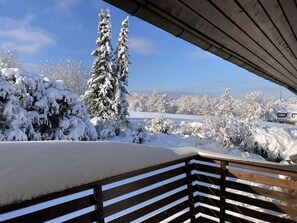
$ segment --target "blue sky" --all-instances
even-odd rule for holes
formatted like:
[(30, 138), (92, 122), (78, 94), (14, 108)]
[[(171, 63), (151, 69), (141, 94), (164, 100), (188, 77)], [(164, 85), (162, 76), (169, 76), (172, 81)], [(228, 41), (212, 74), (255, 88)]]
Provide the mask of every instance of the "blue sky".
[[(260, 89), (267, 96), (279, 97), (280, 87), (228, 62), (200, 49), (153, 26), (135, 17), (130, 17), (130, 57), (131, 63), (129, 77), (129, 91), (151, 91), (155, 89), (164, 92), (207, 94), (214, 96), (221, 95), (225, 88), (230, 88), (233, 96), (239, 97), (248, 92)], [(98, 13), (101, 8), (110, 7), (113, 32), (113, 44), (115, 48), (118, 33), (121, 27), (121, 21), (125, 19), (126, 13), (100, 0), (44, 0), (40, 1), (32, 0), (0, 0), (0, 50), (10, 47), (15, 48), (22, 61), (27, 64), (27, 69), (35, 68), (44, 61), (49, 60), (56, 61), (69, 59), (82, 60), (87, 69), (91, 67), (93, 59), (90, 54), (96, 47), (95, 42), (97, 38)], [(287, 90), (283, 89), (283, 96), (288, 97), (295, 96)]]

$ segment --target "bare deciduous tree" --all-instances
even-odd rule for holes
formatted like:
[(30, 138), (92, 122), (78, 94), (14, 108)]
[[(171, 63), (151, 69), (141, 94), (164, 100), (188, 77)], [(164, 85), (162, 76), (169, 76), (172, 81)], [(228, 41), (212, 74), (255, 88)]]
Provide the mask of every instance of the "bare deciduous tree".
[(8, 49), (0, 52), (0, 69), (5, 68), (23, 68), (23, 64), (19, 59), (17, 56), (16, 51), (12, 49)]
[(83, 66), (82, 61), (75, 61), (71, 59), (67, 59), (65, 63), (61, 61), (57, 63), (51, 61), (47, 61), (41, 65), (40, 69), (40, 73), (43, 75), (56, 80), (62, 80), (64, 84), (66, 87), (71, 89), (77, 93), (77, 94), (82, 95), (86, 90), (87, 85), (87, 81), (89, 77), (89, 73), (87, 69)]

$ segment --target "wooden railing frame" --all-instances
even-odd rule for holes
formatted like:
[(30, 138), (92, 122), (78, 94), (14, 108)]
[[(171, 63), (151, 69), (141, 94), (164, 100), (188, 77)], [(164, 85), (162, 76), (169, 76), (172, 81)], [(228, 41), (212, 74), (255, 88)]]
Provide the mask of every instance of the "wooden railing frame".
[[(187, 189), (185, 194), (188, 200), (177, 205), (168, 210), (166, 215), (161, 213), (156, 216), (160, 219), (168, 216), (168, 213), (174, 213), (187, 207), (189, 211), (179, 216), (170, 222), (177, 222), (189, 219), (191, 223), (199, 221), (204, 222), (209, 222), (210, 220), (202, 216), (196, 216), (201, 213), (218, 218), (220, 222), (232, 221), (237, 222), (249, 222), (242, 218), (239, 220), (234, 216), (227, 213), (226, 210), (238, 212), (243, 215), (252, 216), (257, 213), (261, 219), (284, 219), (283, 222), (295, 222), (292, 220), (280, 217), (270, 217), (269, 214), (257, 212), (257, 211), (226, 202), (227, 198), (236, 201), (241, 202), (241, 198), (245, 198), (243, 202), (249, 205), (258, 202), (259, 207), (270, 208), (269, 210), (295, 215), (296, 206), (291, 207), (290, 205), (286, 206), (271, 203), (248, 197), (244, 195), (231, 193), (225, 189), (230, 188), (237, 188), (240, 186), (242, 192), (251, 192), (257, 195), (266, 196), (268, 189), (230, 181), (226, 177), (237, 177), (231, 174), (237, 172), (233, 170), (228, 171), (231, 166), (245, 170), (247, 168), (252, 171), (259, 171), (265, 173), (279, 174), (293, 177), (297, 177), (297, 170), (296, 166), (288, 166), (274, 165), (270, 163), (261, 163), (222, 157), (218, 157), (210, 155), (198, 155), (169, 162), (153, 166), (123, 174), (58, 192), (53, 193), (29, 200), (0, 207), (0, 214), (9, 212), (27, 207), (79, 192), (91, 189), (93, 193), (90, 198), (90, 203), (95, 206), (95, 211), (88, 215), (76, 217), (68, 222), (78, 222), (82, 219), (88, 219), (91, 221), (95, 220), (99, 223), (105, 223), (104, 204), (103, 206), (104, 198), (102, 187), (105, 185), (133, 177), (178, 164), (183, 164), (182, 168), (175, 168), (182, 170), (186, 176), (186, 180), (185, 185)], [(290, 199), (290, 196), (281, 191), (273, 191), (271, 197), (275, 199), (280, 199), (285, 201)], [(290, 181), (281, 181), (280, 185), (292, 189), (297, 192), (297, 183)], [(194, 192), (205, 192), (217, 196), (219, 200), (198, 196), (194, 196)], [(193, 184), (194, 181), (211, 183), (219, 186), (219, 190), (203, 186)], [(219, 208), (219, 211), (201, 206), (196, 203), (201, 202)], [(270, 176), (260, 178), (254, 177), (251, 182), (258, 182), (263, 183), (263, 179), (270, 180)], [(217, 166), (211, 166), (204, 164), (199, 164), (199, 161), (214, 163)], [(193, 173), (194, 170), (201, 171), (207, 175)], [(249, 174), (242, 173), (239, 177), (250, 177)], [(217, 179), (208, 175), (208, 173), (218, 175)], [(160, 178), (152, 176), (156, 182)], [(173, 171), (168, 171), (160, 176), (171, 172), (176, 173)], [(161, 200), (157, 205), (164, 205)], [(268, 185), (275, 181), (273, 178)], [(183, 191), (176, 194), (182, 195)], [(32, 219), (38, 222), (38, 218)], [(198, 164), (194, 163), (198, 160)], [(145, 182), (145, 178), (141, 181)], [(174, 182), (182, 181), (182, 179)], [(147, 222), (152, 222), (152, 219)], [(297, 195), (291, 195), (297, 197)]]

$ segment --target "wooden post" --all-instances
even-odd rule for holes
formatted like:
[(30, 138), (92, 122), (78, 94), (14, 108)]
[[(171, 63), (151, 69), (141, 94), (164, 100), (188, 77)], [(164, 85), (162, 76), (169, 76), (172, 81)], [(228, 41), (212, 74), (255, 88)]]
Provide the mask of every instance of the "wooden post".
[(187, 182), (188, 196), (189, 204), (189, 208), (190, 222), (192, 223), (196, 222), (195, 212), (195, 208), (194, 203), (195, 205), (194, 198), (194, 190), (192, 182), (190, 163), (190, 160), (189, 160), (185, 162), (186, 172)]
[(102, 185), (100, 184), (96, 186), (95, 186), (93, 190), (94, 191), (94, 195), (96, 202), (96, 211), (97, 219), (97, 223), (102, 223), (106, 222), (104, 220), (103, 205), (102, 192)]
[(227, 166), (227, 161), (221, 161), (220, 164), (220, 223), (224, 223), (226, 220), (226, 186)]

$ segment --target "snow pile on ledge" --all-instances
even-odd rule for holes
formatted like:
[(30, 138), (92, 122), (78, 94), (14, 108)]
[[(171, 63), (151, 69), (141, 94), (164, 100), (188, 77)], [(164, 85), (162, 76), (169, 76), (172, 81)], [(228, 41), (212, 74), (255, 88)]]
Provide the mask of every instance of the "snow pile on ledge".
[(110, 177), (143, 168), (186, 157), (197, 155), (197, 150), (193, 148), (177, 149), (168, 149), (155, 147), (151, 147), (124, 143), (97, 142), (44, 141), (46, 142), (0, 142), (0, 206), (15, 202), (29, 199), (49, 193), (58, 191)]
[[(46, 194), (64, 190), (73, 187), (93, 182), (147, 167), (197, 155), (205, 156), (212, 158), (230, 159), (236, 161), (243, 160), (256, 163), (253, 159), (248, 159), (215, 153), (188, 147), (172, 149), (134, 144), (111, 142), (83, 142), (61, 141), (44, 141), (42, 142), (0, 142), (0, 206), (26, 200)], [(256, 160), (257, 163), (268, 163), (276, 165), (275, 163)]]

